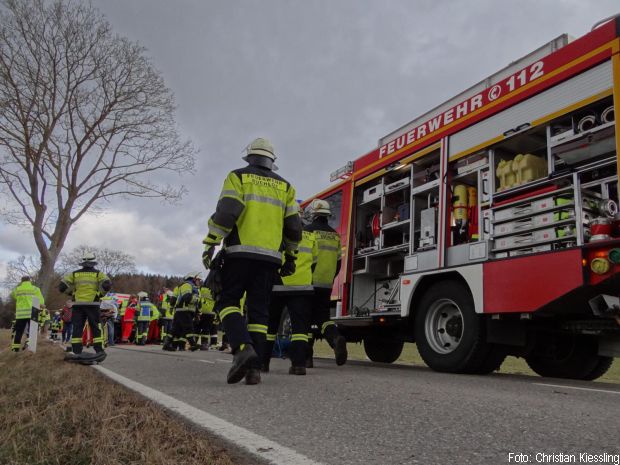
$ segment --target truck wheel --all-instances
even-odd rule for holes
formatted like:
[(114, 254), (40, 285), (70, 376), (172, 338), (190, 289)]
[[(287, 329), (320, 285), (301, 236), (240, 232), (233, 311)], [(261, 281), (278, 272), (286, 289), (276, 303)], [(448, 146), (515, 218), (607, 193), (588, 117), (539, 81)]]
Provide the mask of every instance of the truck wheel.
[(472, 298), (468, 288), (459, 281), (447, 281), (433, 284), (421, 299), (415, 322), (415, 337), (419, 352), (425, 363), (432, 369), (436, 371), (454, 373), (487, 373), (494, 370), (503, 360), (490, 357), (491, 346), (485, 342), (485, 337), (483, 321), (475, 312)]
[(603, 369), (605, 364), (599, 359), (607, 357), (599, 357), (597, 353), (597, 340), (588, 337), (568, 334), (545, 334), (545, 339), (540, 342), (532, 354), (526, 357), (526, 361), (531, 369), (541, 376), (546, 377), (585, 380), (595, 379), (597, 372)]
[(402, 352), (404, 344), (403, 342), (374, 338), (364, 338), (364, 348), (367, 356), (372, 362), (387, 363), (392, 363), (398, 359)]
[(599, 359), (594, 369), (589, 373), (587, 377), (583, 378), (586, 380), (595, 380), (602, 376), (609, 370), (613, 363), (614, 359), (613, 357), (603, 356), (598, 356)]

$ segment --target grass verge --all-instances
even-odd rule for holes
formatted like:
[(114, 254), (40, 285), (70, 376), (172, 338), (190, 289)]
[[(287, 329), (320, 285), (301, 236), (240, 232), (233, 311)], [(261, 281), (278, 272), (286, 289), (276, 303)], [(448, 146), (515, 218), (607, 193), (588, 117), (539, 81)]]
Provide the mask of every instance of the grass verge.
[[(506, 358), (498, 373), (539, 376), (531, 370), (524, 359), (510, 356)], [(402, 353), (396, 363), (411, 364), (418, 366), (426, 366), (419, 354), (414, 343), (405, 343)], [(620, 362), (616, 359), (607, 373), (595, 381), (602, 382), (620, 383)], [(350, 360), (367, 360), (367, 358), (362, 344), (352, 343), (348, 343), (347, 346)], [(333, 358), (333, 351), (325, 341), (317, 341), (314, 348), (315, 355), (322, 357), (328, 357)]]
[[(161, 465), (177, 464), (192, 465), (229, 465), (235, 463), (223, 447), (211, 441), (204, 432), (195, 430), (134, 393), (114, 383), (88, 367), (63, 362), (63, 351), (44, 340), (39, 346), (36, 355), (30, 352), (12, 353), (4, 349), (0, 354), (0, 462), (9, 465), (61, 464), (66, 465), (115, 465), (138, 464)], [(10, 334), (6, 331), (0, 331), (0, 347), (8, 348)]]

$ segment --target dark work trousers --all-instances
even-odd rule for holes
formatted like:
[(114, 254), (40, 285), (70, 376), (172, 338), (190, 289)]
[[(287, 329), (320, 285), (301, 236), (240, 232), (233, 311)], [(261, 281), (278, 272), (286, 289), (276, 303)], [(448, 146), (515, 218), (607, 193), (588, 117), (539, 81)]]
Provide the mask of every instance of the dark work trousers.
[(103, 340), (101, 322), (99, 303), (92, 305), (73, 305), (72, 320), (73, 332), (71, 340), (73, 353), (77, 354), (81, 354), (83, 349), (82, 340), (82, 334), (87, 320), (92, 332), (94, 349), (98, 353), (103, 351)]
[(212, 332), (212, 327), (214, 327), (215, 313), (201, 313), (197, 327), (195, 332), (200, 337), (201, 341), (201, 345), (208, 345)]
[[(261, 260), (242, 258), (226, 257), (222, 270), (222, 291), (214, 309), (218, 313), (233, 353), (243, 344), (253, 344), (259, 359), (256, 368), (260, 368), (266, 336), (269, 313), (269, 304), (273, 282), (276, 271), (280, 265), (275, 263)], [(245, 291), (246, 295), (247, 323), (240, 308), (240, 301)]]
[(171, 318), (164, 318), (162, 321), (162, 338), (168, 335), (171, 335), (172, 331), (173, 323), (173, 319)]
[(337, 328), (331, 318), (330, 310), (331, 296), (331, 289), (323, 288), (315, 288), (312, 309), (312, 324), (316, 324), (321, 334), (332, 347), (334, 339), (339, 335)]
[(305, 367), (306, 356), (308, 349), (308, 334), (310, 326), (312, 307), (312, 300), (313, 296), (310, 294), (300, 294), (280, 295), (274, 294), (270, 306), (267, 339), (263, 356), (263, 365), (268, 367), (273, 348), (280, 326), (283, 312), (285, 307), (287, 308), (291, 322), (291, 327), (292, 331), (289, 352), (292, 366), (299, 367)]
[(135, 344), (145, 344), (147, 339), (150, 322), (149, 320), (137, 320), (137, 326), (135, 340)]
[[(185, 344), (188, 340), (187, 335), (191, 335), (194, 334), (194, 326), (193, 322), (195, 314), (195, 310), (185, 310), (177, 309), (174, 314), (173, 320), (172, 331), (173, 344), (174, 344), (179, 348), (185, 349)], [(193, 337), (190, 337), (190, 344), (195, 343)]]
[(14, 332), (14, 336), (11, 348), (14, 351), (19, 351), (21, 347), (21, 340), (24, 332), (30, 320), (30, 318), (15, 319)]

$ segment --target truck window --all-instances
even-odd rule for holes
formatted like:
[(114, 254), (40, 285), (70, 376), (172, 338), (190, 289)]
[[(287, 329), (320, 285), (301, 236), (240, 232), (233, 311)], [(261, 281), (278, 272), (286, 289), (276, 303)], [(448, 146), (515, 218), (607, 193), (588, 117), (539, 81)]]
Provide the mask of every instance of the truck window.
[(341, 221), (342, 199), (342, 191), (339, 191), (324, 199), (329, 202), (331, 209), (332, 213), (328, 221), (329, 225), (336, 230), (340, 230)]

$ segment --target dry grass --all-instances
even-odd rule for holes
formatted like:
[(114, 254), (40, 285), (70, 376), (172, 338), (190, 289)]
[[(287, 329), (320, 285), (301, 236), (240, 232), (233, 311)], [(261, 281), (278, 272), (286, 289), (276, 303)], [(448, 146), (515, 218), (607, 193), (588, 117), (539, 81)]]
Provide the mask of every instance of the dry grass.
[[(160, 465), (181, 464), (194, 465), (203, 464), (226, 465), (234, 463), (222, 447), (214, 445), (203, 432), (192, 429), (139, 396), (108, 380), (90, 368), (63, 362), (63, 352), (57, 347), (45, 342), (40, 344), (37, 354), (27, 352), (15, 354), (4, 350), (0, 355), (0, 462), (7, 465), (29, 465), (42, 464), (75, 465), (90, 464), (94, 465), (139, 464)], [(7, 330), (0, 333), (0, 347), (5, 348), (10, 344)]]

